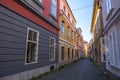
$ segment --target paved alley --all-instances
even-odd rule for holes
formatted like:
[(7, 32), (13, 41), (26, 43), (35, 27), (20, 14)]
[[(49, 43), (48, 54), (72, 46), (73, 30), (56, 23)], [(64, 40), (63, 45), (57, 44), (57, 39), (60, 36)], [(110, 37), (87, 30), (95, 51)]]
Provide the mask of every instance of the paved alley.
[(40, 79), (38, 80), (106, 80), (105, 76), (103, 76), (100, 72), (100, 71), (97, 67), (93, 66), (92, 62), (89, 61), (89, 59), (84, 59), (80, 60), (80, 61), (66, 67), (59, 71), (57, 71), (53, 73), (43, 77)]

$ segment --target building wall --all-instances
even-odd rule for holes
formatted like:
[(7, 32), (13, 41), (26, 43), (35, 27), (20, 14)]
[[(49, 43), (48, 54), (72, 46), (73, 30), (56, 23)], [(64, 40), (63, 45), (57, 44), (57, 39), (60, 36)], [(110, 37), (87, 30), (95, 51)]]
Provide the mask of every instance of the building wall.
[[(119, 30), (120, 16), (120, 7), (119, 3), (120, 5), (120, 0), (115, 0), (117, 1), (111, 0), (111, 4), (112, 8), (110, 12), (108, 14), (107, 11), (106, 2), (107, 1), (103, 0), (101, 2), (101, 4), (103, 11), (102, 10), (103, 16), (104, 30), (104, 36), (108, 38), (109, 41), (108, 44), (106, 42), (105, 44), (109, 46), (109, 51), (107, 56), (105, 57), (109, 59), (110, 59), (110, 60), (106, 62), (106, 69), (115, 75), (119, 76), (120, 78), (120, 68), (117, 66), (120, 66), (120, 65), (119, 65), (115, 64), (117, 65), (112, 65), (113, 58), (116, 57), (118, 58), (115, 59), (118, 59), (118, 64), (120, 63), (120, 57), (119, 58), (118, 56), (120, 56), (119, 54), (120, 50), (119, 49), (119, 35), (118, 37), (119, 33), (120, 29)], [(111, 43), (116, 43), (115, 47), (116, 47), (116, 50), (115, 50), (117, 54), (116, 55), (116, 56), (112, 56), (115, 54), (110, 50), (115, 49), (112, 47), (111, 46)], [(115, 40), (112, 42), (111, 41), (110, 36), (114, 31), (115, 29), (116, 36), (113, 36), (117, 39), (113, 39)], [(112, 45), (113, 46), (115, 45)]]
[[(46, 20), (42, 18), (33, 11), (33, 13), (27, 8), (13, 0), (9, 2), (10, 1), (1, 0), (0, 11), (0, 80), (24, 80), (32, 78), (32, 76), (35, 76), (45, 72), (50, 71), (50, 67), (53, 66), (56, 68), (56, 64), (58, 60), (57, 55), (58, 57), (58, 46), (56, 46), (55, 53), (55, 60), (53, 61), (49, 61), (49, 57), (50, 49), (49, 44), (50, 46), (50, 37), (54, 37), (56, 40), (56, 44), (59, 44), (58, 30), (59, 30), (55, 24)], [(39, 32), (38, 53), (38, 62), (33, 64), (30, 64), (26, 65), (25, 62), (26, 46), (27, 36), (27, 32), (28, 28), (34, 29), (35, 30)], [(34, 72), (38, 70), (39, 71), (35, 74), (31, 74), (31, 72), (36, 73)], [(18, 77), (17, 78), (13, 79), (14, 77)], [(46, 12), (45, 16), (47, 14)], [(19, 74), (18, 75), (18, 76), (15, 75)], [(42, 70), (43, 69), (45, 70)], [(3, 77), (5, 78), (2, 78)], [(25, 79), (22, 79), (23, 78)]]
[[(75, 38), (72, 37), (76, 36), (76, 39), (77, 39), (77, 36), (75, 27), (76, 21), (68, 4), (66, 0), (60, 0), (60, 13), (59, 11), (60, 14), (58, 23), (59, 25), (60, 30), (59, 33), (59, 65), (62, 65), (70, 63), (73, 59), (72, 56), (72, 48), (73, 50), (73, 55), (75, 58), (75, 50), (77, 50), (77, 40), (75, 40)], [(61, 54), (62, 54), (61, 50), (61, 46), (64, 46), (64, 60), (61, 59)], [(64, 33), (62, 33), (62, 21), (64, 21)], [(70, 57), (68, 60), (68, 48), (70, 48)], [(70, 37), (68, 37), (68, 26), (70, 29)], [(72, 33), (74, 32), (74, 36), (73, 35)], [(74, 23), (75, 24), (72, 23), (73, 21)], [(65, 12), (64, 10), (65, 8)], [(68, 15), (69, 12), (69, 16)], [(70, 18), (68, 17), (70, 16)]]

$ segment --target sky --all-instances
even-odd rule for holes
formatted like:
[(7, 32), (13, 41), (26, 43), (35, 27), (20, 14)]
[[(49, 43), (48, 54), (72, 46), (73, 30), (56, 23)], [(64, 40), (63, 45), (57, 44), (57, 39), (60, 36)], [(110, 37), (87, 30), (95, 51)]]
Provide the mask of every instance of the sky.
[(83, 39), (89, 42), (91, 38), (90, 28), (91, 28), (92, 13), (93, 11), (93, 0), (67, 0), (68, 3), (72, 11), (77, 22), (76, 27), (81, 27), (83, 36)]

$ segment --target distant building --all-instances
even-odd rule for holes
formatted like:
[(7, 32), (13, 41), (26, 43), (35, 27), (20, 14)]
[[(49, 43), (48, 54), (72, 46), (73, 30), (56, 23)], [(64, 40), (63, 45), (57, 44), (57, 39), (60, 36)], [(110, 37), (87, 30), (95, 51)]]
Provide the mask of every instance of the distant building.
[(84, 46), (84, 52), (85, 50), (84, 57), (90, 57), (90, 46), (88, 42), (84, 40), (83, 42)]
[(77, 47), (78, 51), (79, 59), (82, 58), (83, 58), (84, 53), (83, 46), (84, 48), (83, 41), (83, 37), (81, 28), (77, 28), (78, 36), (78, 49)]

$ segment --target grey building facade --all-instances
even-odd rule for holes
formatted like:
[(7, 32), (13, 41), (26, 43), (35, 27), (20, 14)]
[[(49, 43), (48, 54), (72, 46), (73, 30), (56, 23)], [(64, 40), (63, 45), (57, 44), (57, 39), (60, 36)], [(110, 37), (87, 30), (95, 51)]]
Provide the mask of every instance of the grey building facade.
[[(33, 5), (29, 4), (28, 6), (27, 1), (30, 1), (28, 0), (24, 0), (27, 2), (25, 3), (24, 1), (20, 0), (16, 1), (12, 0), (11, 2), (9, 1), (2, 0), (1, 2), (0, 0), (0, 80), (28, 80), (32, 78), (34, 76), (36, 76), (45, 72), (52, 70), (54, 70), (56, 67), (58, 52), (58, 44), (59, 38), (57, 33), (59, 30), (59, 28), (57, 26), (57, 21), (53, 21), (48, 19), (52, 19), (45, 16), (43, 16), (48, 14), (49, 13), (44, 14), (37, 13), (38, 12), (32, 11), (32, 10), (30, 6), (32, 6), (33, 9)], [(43, 9), (43, 13), (44, 13), (44, 10), (41, 6), (34, 2), (30, 2), (33, 3), (37, 6), (35, 7), (39, 7), (42, 9)], [(44, 6), (44, 1), (43, 4)], [(56, 18), (57, 20), (57, 15)]]

